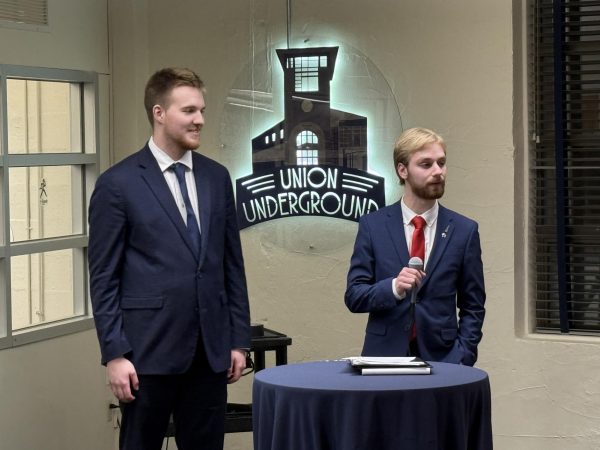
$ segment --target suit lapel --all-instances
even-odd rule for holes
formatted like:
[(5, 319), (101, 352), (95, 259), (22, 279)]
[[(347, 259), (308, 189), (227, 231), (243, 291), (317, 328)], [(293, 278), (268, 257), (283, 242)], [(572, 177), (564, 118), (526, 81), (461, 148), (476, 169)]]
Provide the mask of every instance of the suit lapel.
[(405, 235), (402, 212), (400, 202), (397, 202), (389, 209), (386, 226), (389, 234), (401, 263), (400, 267), (405, 266), (408, 264), (409, 257), (408, 248)]
[(156, 198), (171, 222), (173, 223), (182, 239), (195, 257), (195, 254), (189, 233), (171, 192), (156, 160), (147, 145), (139, 154), (139, 166), (141, 169), (141, 175), (151, 191)]
[(425, 271), (427, 275), (423, 281), (421, 288), (427, 283), (440, 260), (452, 236), (454, 226), (451, 215), (448, 209), (440, 205), (438, 213), (436, 232), (434, 239), (433, 246), (426, 264)]

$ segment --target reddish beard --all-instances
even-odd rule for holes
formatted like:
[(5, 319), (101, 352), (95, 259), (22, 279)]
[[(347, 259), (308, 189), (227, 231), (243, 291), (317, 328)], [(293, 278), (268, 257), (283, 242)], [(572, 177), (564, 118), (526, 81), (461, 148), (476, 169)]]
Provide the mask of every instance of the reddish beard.
[(188, 135), (189, 131), (187, 133), (175, 136), (172, 138), (174, 142), (176, 142), (179, 147), (186, 150), (195, 150), (199, 145), (199, 135), (197, 138), (192, 136)]
[(432, 200), (441, 198), (444, 194), (445, 186), (445, 181), (443, 180), (436, 183), (429, 183), (423, 186), (416, 186), (412, 185), (411, 188), (413, 192), (417, 197), (428, 200)]

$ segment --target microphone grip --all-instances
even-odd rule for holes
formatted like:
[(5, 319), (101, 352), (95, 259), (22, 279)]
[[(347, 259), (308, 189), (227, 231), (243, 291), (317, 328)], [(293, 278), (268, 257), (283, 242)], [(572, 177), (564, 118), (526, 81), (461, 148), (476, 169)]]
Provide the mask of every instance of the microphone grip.
[[(422, 271), (423, 269), (424, 264), (420, 257), (413, 257), (409, 260), (408, 267), (411, 268), (416, 269)], [(416, 304), (416, 299), (418, 288), (415, 284), (411, 292), (410, 304), (412, 305)]]
[(410, 303), (411, 305), (415, 305), (416, 304), (417, 286), (416, 286), (412, 289), (411, 294)]

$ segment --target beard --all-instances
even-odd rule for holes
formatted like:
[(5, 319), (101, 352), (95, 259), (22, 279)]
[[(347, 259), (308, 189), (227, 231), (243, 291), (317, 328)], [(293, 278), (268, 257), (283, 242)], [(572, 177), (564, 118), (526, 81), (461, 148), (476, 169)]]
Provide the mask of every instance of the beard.
[(198, 148), (200, 143), (199, 139), (195, 139), (184, 136), (174, 136), (176, 137), (171, 137), (169, 141), (171, 145), (180, 150), (184, 152), (190, 150), (195, 150)]
[(188, 133), (175, 137), (176, 142), (179, 146), (187, 150), (194, 150), (199, 147), (200, 143), (200, 139), (199, 135)]
[(440, 198), (444, 195), (445, 187), (445, 179), (437, 183), (430, 183), (425, 185), (419, 186), (411, 185), (412, 192), (418, 197), (427, 200), (436, 200)]

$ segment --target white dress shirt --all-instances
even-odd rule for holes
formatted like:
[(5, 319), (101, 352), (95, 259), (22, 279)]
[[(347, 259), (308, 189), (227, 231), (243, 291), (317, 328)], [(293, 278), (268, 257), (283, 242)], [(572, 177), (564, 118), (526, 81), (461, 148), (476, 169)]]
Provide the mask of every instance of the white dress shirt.
[[(426, 222), (426, 226), (424, 227), (425, 247), (425, 251), (424, 270), (425, 270), (434, 241), (437, 227), (437, 222), (439, 207), (437, 200), (432, 208), (420, 215)], [(409, 255), (411, 250), (412, 239), (415, 228), (411, 222), (414, 217), (418, 215), (407, 206), (402, 197), (401, 202), (401, 206), (403, 218), (403, 224)], [(395, 277), (392, 281), (392, 289), (395, 297), (399, 300), (403, 299), (407, 294), (399, 295), (396, 288), (396, 281)]]
[(175, 163), (179, 163), (186, 166), (185, 177), (188, 194), (198, 225), (201, 232), (201, 227), (198, 208), (198, 199), (194, 174), (193, 173), (193, 160), (191, 150), (186, 152), (179, 161), (175, 161), (161, 149), (157, 146), (152, 137), (150, 137), (148, 145), (160, 168), (163, 174), (171, 192), (176, 202), (177, 206), (184, 221), (187, 226), (187, 212), (186, 208), (177, 177), (173, 170), (168, 169)]

